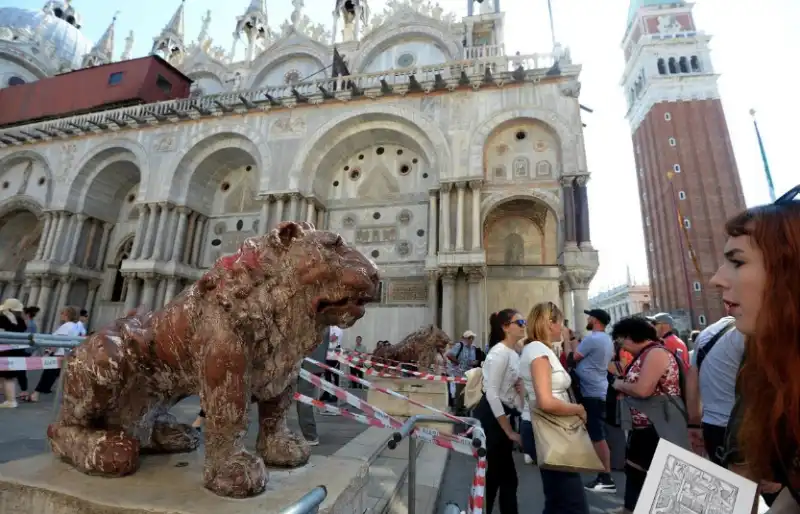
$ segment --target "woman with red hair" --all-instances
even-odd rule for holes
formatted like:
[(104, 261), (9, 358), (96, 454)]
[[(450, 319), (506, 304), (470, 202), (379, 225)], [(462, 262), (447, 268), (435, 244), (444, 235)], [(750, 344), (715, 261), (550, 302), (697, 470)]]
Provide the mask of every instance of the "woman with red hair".
[(739, 430), (731, 434), (738, 446), (731, 468), (756, 481), (778, 483), (785, 487), (773, 508), (773, 512), (791, 512), (800, 506), (800, 372), (800, 243), (800, 185), (772, 204), (748, 209), (728, 221), (725, 227), (728, 237), (724, 250), (725, 261), (710, 282), (721, 289), (725, 306), (736, 320), (736, 328), (746, 336), (745, 354), (738, 384), (739, 401), (731, 416)]

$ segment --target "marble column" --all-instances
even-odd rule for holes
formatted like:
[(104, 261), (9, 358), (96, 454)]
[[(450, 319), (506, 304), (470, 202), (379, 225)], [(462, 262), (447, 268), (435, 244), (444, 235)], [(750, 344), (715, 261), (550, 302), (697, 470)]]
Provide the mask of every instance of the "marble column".
[(139, 259), (142, 253), (144, 230), (145, 232), (145, 224), (147, 220), (148, 209), (146, 204), (139, 204), (134, 208), (138, 209), (139, 213), (134, 238), (131, 259)]
[(429, 193), (429, 212), (428, 235), (428, 243), (427, 254), (428, 258), (435, 258), (437, 254), (437, 238), (439, 221), (438, 198), (438, 190), (431, 190)]
[(560, 282), (560, 291), (562, 311), (565, 319), (569, 321), (570, 327), (574, 330), (576, 325), (573, 310), (572, 292), (570, 287), (568, 281), (565, 279)]
[(482, 334), (482, 321), (481, 306), (483, 302), (482, 288), (482, 284), (484, 277), (484, 269), (476, 267), (474, 268), (469, 268), (467, 272), (468, 290), (468, 315), (469, 325), (468, 329), (478, 334)]
[(61, 244), (62, 236), (67, 220), (68, 213), (64, 212), (60, 212), (57, 214), (58, 218), (50, 252), (49, 260), (60, 261), (61, 252)]
[[(102, 270), (106, 262), (110, 241), (110, 234), (115, 225), (109, 222), (104, 222), (102, 227), (103, 231), (96, 259), (94, 265), (95, 269)], [(134, 246), (136, 243), (134, 237)]]
[(315, 226), (317, 229), (321, 230), (325, 229), (325, 213), (324, 208), (320, 207), (317, 211), (316, 221)]
[(594, 276), (594, 272), (585, 268), (567, 270), (567, 277), (569, 281), (569, 285), (573, 293), (574, 310), (573, 312), (574, 322), (573, 330), (580, 335), (584, 335), (586, 318), (584, 311), (589, 309), (588, 291), (591, 280)]
[(23, 284), (19, 282), (16, 282), (12, 284), (12, 290), (11, 297), (14, 298), (20, 299), (23, 286)]
[(178, 222), (172, 249), (170, 253), (169, 260), (176, 260), (183, 263), (182, 255), (187, 238), (187, 225), (189, 210), (186, 206), (181, 206), (177, 208), (178, 216)]
[(158, 280), (158, 284), (156, 290), (154, 304), (154, 309), (159, 309), (163, 307), (165, 294), (166, 292), (167, 280), (162, 278), (163, 279)]
[(75, 261), (82, 231), (88, 216), (79, 213), (75, 215), (74, 229), (73, 231), (71, 245), (67, 261), (68, 264), (77, 264)]
[(258, 233), (261, 235), (266, 234), (268, 228), (269, 214), (269, 210), (270, 204), (268, 195), (261, 198), (261, 204), (260, 211), (258, 229), (259, 227)]
[(438, 322), (438, 281), (439, 275), (438, 271), (428, 271), (428, 296), (429, 318), (429, 322), (437, 327), (440, 326)]
[(142, 295), (142, 299), (140, 303), (145, 306), (145, 309), (152, 310), (154, 306), (154, 296), (156, 289), (156, 280), (154, 275), (150, 274), (145, 274), (143, 278), (144, 285)]
[(53, 278), (44, 274), (41, 279), (41, 284), (39, 296), (36, 303), (40, 310), (40, 321), (43, 325), (39, 327), (41, 332), (45, 332), (47, 329), (47, 324), (49, 320), (48, 311), (51, 296), (53, 292)]
[(190, 262), (191, 254), (194, 240), (196, 237), (197, 226), (198, 226), (199, 213), (193, 211), (189, 214), (188, 221), (188, 229), (185, 241), (185, 246), (182, 253), (179, 257), (181, 262), (188, 265)]
[(177, 284), (177, 279), (171, 277), (167, 282), (167, 284), (164, 296), (164, 305), (166, 305), (174, 298), (176, 294)]
[(175, 206), (172, 206), (168, 232), (168, 239), (165, 241), (162, 259), (168, 262), (172, 260), (175, 243), (178, 233), (178, 227), (180, 220), (180, 216), (179, 207)]
[(297, 193), (292, 193), (288, 196), (290, 196), (290, 216), (289, 221), (298, 221), (299, 219), (298, 211), (300, 195)]
[(97, 229), (98, 229), (99, 220), (93, 219), (89, 219), (89, 228), (83, 249), (82, 249), (79, 261), (77, 264), (84, 269), (88, 269), (88, 262), (94, 247)]
[(127, 278), (127, 291), (125, 299), (125, 314), (137, 308), (139, 304), (140, 284), (139, 279), (136, 274), (130, 274)]
[(580, 246), (591, 246), (590, 241), (591, 241), (589, 213), (587, 183), (589, 179), (589, 175), (583, 175), (576, 178), (575, 183), (575, 207), (577, 223), (576, 230), (577, 228), (576, 240)]
[(316, 216), (314, 200), (311, 198), (307, 198), (306, 201), (307, 204), (305, 221), (308, 223), (313, 224)]
[(469, 184), (471, 190), (472, 206), (471, 210), (472, 218), (472, 251), (479, 251), (482, 247), (481, 214), (480, 204), (482, 181), (478, 180), (470, 181)]
[(565, 246), (577, 246), (576, 215), (574, 204), (574, 194), (573, 189), (574, 177), (570, 176), (565, 176), (560, 179), (560, 183), (562, 188), (562, 194), (564, 211), (565, 229), (564, 238)]
[(59, 213), (55, 212), (50, 212), (51, 221), (46, 244), (42, 259), (46, 261), (51, 259), (53, 254), (53, 249), (55, 242), (55, 236), (59, 220)]
[(49, 211), (43, 214), (44, 218), (44, 223), (38, 247), (33, 260), (42, 260), (45, 250), (52, 222), (52, 215)]
[(442, 237), (442, 243), (440, 249), (443, 252), (451, 252), (450, 235), (450, 192), (452, 188), (452, 183), (443, 183), (441, 187)]
[(457, 196), (456, 223), (456, 251), (461, 253), (464, 249), (464, 206), (466, 182), (456, 182)]
[(153, 260), (162, 260), (163, 258), (164, 245), (166, 244), (167, 232), (167, 224), (170, 210), (172, 206), (169, 203), (163, 202), (158, 204), (159, 212), (159, 218), (158, 227), (156, 235), (154, 247), (152, 255)]
[(48, 330), (51, 331), (60, 326), (59, 317), (61, 312), (67, 304), (72, 282), (73, 281), (72, 277), (67, 277), (63, 276), (58, 279), (59, 281), (56, 307), (51, 319), (51, 328)]
[(201, 252), (202, 244), (209, 221), (209, 219), (202, 215), (199, 215), (197, 219), (196, 228), (196, 235), (193, 243), (190, 265), (199, 268), (201, 261)]
[(455, 281), (457, 270), (449, 268), (444, 268), (441, 275), (442, 285), (442, 310), (441, 314), (442, 318), (441, 325), (442, 330), (455, 340), (457, 339), (455, 332)]
[(30, 281), (30, 291), (28, 301), (27, 303), (30, 305), (38, 305), (38, 299), (40, 294), (41, 284), (41, 280), (38, 278), (32, 278)]
[(274, 222), (270, 224), (274, 229), (283, 219), (283, 214), (285, 201), (285, 197), (282, 195), (276, 195), (276, 202)]
[(153, 246), (156, 233), (157, 204), (147, 204), (148, 214), (148, 220), (143, 245), (140, 256), (141, 260), (147, 260), (151, 258), (153, 254)]
[(102, 284), (102, 282), (98, 281), (90, 281), (89, 286), (88, 293), (85, 305), (85, 309), (89, 312), (89, 317), (91, 318), (94, 311), (94, 306), (96, 298), (98, 291)]

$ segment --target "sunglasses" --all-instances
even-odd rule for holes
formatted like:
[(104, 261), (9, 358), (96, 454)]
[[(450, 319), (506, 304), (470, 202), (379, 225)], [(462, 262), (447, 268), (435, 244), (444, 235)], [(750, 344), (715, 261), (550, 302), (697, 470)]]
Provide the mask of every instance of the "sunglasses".
[(782, 205), (798, 200), (798, 196), (800, 196), (800, 185), (793, 188), (779, 198), (774, 202), (774, 205)]
[(526, 320), (520, 319), (518, 320), (516, 320), (512, 321), (512, 323), (517, 325), (520, 327), (525, 327), (526, 325)]

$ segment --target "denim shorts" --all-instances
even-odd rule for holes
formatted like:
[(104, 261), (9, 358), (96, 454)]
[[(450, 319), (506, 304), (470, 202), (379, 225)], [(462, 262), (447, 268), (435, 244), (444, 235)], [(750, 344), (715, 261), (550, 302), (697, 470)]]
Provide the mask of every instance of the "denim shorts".
[(586, 410), (587, 420), (586, 427), (592, 442), (598, 442), (606, 440), (606, 429), (605, 425), (606, 417), (606, 403), (605, 398), (589, 398), (583, 397), (582, 404)]

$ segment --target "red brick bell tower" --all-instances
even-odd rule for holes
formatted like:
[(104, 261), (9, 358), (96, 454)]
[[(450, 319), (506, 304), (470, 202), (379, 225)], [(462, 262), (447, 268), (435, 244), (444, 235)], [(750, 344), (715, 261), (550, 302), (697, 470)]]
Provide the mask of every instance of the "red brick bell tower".
[(737, 166), (711, 60), (709, 45), (711, 37), (696, 28), (692, 12), (693, 4), (682, 1), (654, 0), (631, 0), (623, 46), (626, 66), (622, 82), (626, 96), (636, 164), (650, 282), (656, 310), (672, 312), (683, 311), (691, 321), (692, 328), (701, 329), (724, 315), (721, 297), (708, 283), (722, 261), (722, 251), (725, 243), (724, 222), (745, 207)]

